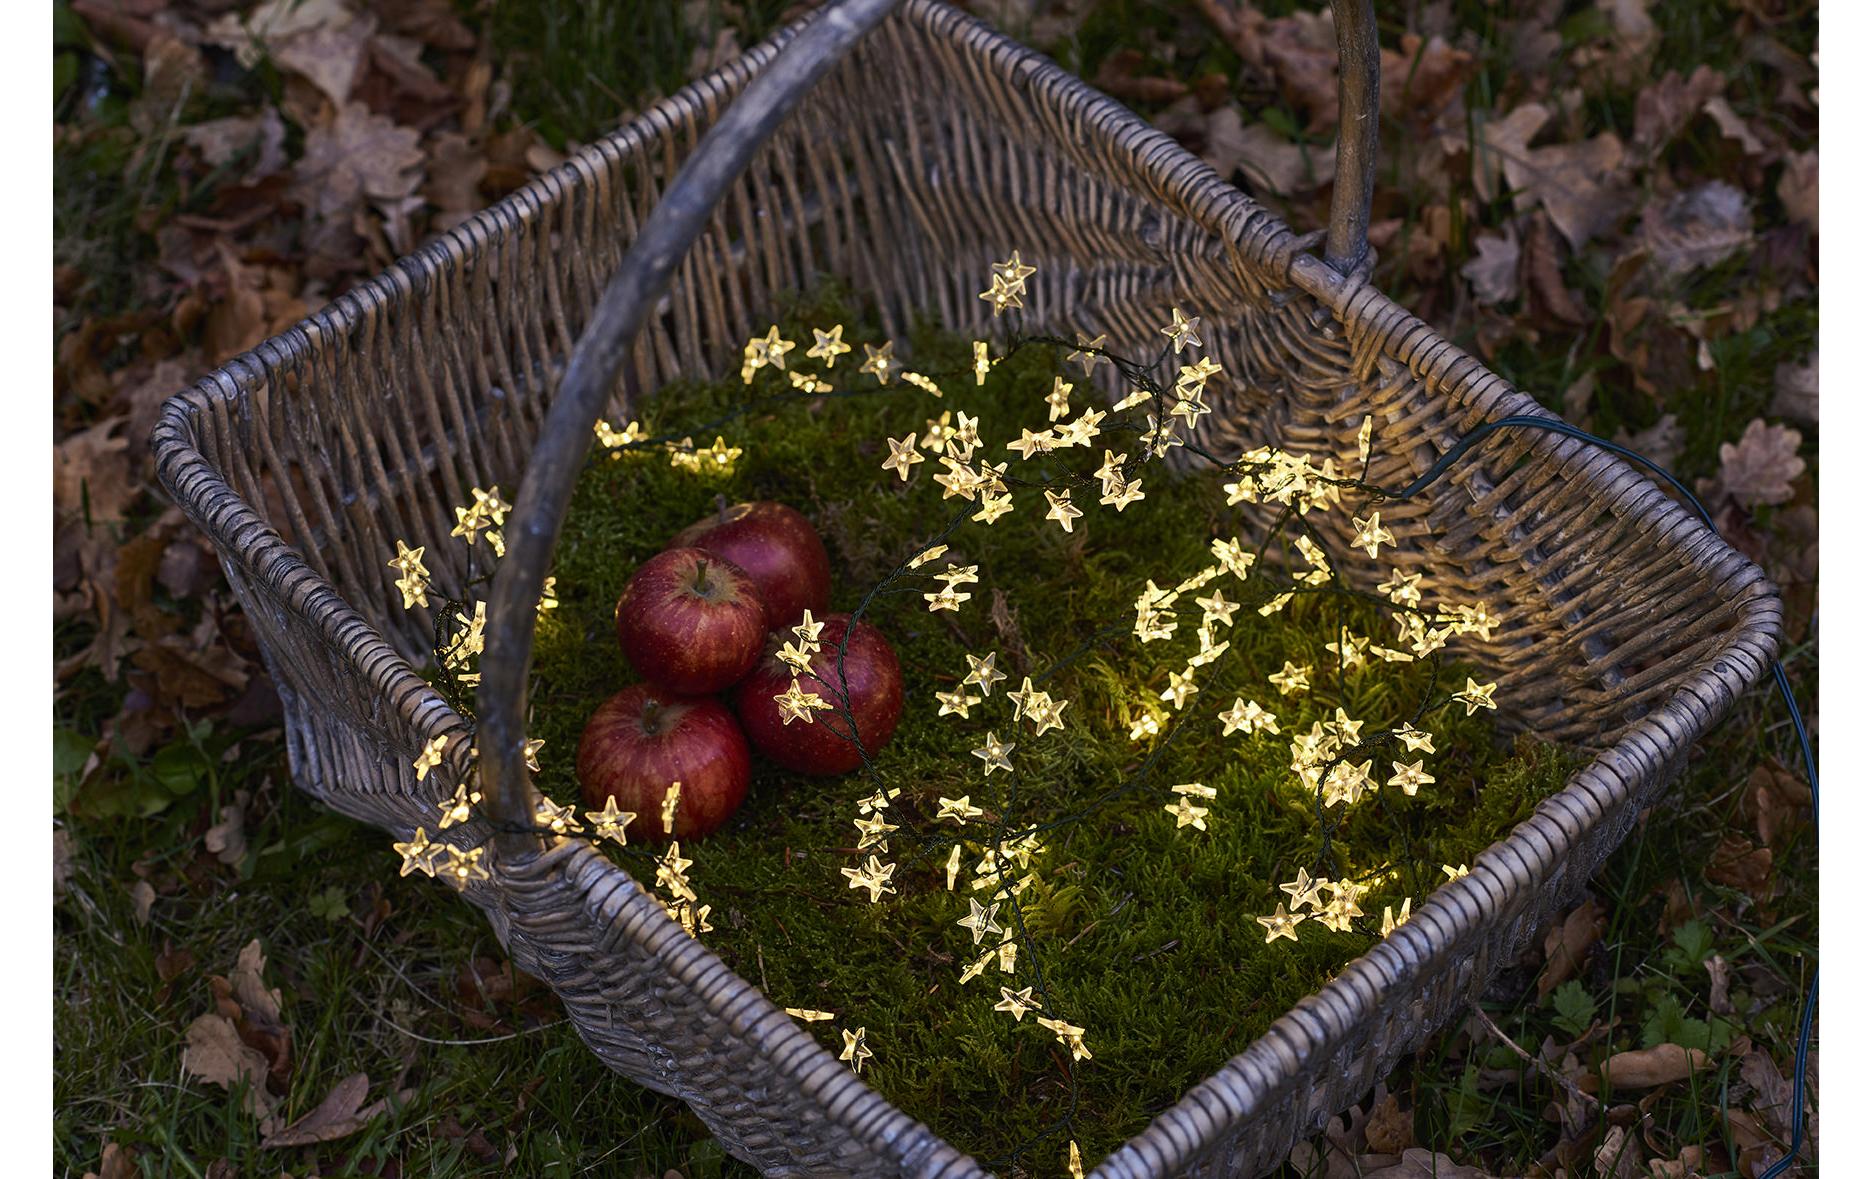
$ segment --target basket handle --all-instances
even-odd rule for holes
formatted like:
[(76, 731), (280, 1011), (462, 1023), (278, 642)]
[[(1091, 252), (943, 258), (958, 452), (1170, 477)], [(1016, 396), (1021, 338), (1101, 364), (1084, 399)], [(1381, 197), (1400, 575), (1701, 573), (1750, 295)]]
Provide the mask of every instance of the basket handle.
[[(821, 77), (895, 8), (901, 0), (831, 0), (776, 55), (712, 126), (644, 223), (582, 331), (537, 438), (506, 534), (508, 552), (497, 568), (490, 596), (486, 639), (477, 700), (480, 785), (499, 851), (523, 853), (541, 845), (531, 822), (537, 796), (524, 763), (525, 704), (536, 611), (551, 556), (604, 403), (647, 316), (662, 296), (676, 266), (700, 235), (720, 201), (782, 121)], [(1377, 149), (1378, 48), (1371, 0), (1332, 0), (1340, 58), (1340, 133), (1325, 259), (1341, 274), (1351, 274), (1364, 258)]]
[(1339, 61), (1339, 132), (1336, 153), (1336, 166), (1323, 259), (1342, 276), (1352, 276), (1366, 259), (1368, 248), (1367, 238), (1378, 153), (1380, 55), (1372, 0), (1332, 0)]
[(508, 552), (497, 568), (491, 593), (477, 704), (480, 785), (500, 853), (537, 849), (540, 837), (531, 833), (536, 795), (524, 763), (526, 685), (530, 667), (535, 616), (550, 558), (606, 398), (644, 321), (665, 291), (676, 266), (699, 236), (727, 190), (811, 87), (900, 2), (896, 0), (833, 0), (794, 35), (709, 130), (652, 211), (602, 295), (574, 349), (535, 444), (506, 535)]

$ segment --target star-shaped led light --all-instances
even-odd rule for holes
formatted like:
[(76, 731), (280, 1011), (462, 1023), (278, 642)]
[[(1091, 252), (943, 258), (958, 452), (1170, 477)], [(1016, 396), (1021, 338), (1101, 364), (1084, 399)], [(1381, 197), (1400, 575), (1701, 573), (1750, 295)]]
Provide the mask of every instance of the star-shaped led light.
[(1037, 1023), (1055, 1033), (1060, 1043), (1069, 1048), (1072, 1060), (1091, 1059), (1093, 1055), (1083, 1042), (1084, 1028), (1075, 1026), (1063, 1020), (1053, 1019), (1037, 1016)]
[(481, 862), (485, 849), (478, 847), (464, 851), (451, 845), (445, 845), (447, 863), (436, 871), (438, 875), (459, 891), (465, 889), (470, 882), (489, 879), (490, 875)]
[(1431, 734), (1423, 732), (1409, 726), (1392, 730), (1392, 735), (1404, 743), (1406, 752), (1422, 751), (1430, 753), (1436, 753)]
[(999, 901), (985, 907), (973, 897), (968, 897), (970, 912), (968, 917), (958, 920), (956, 924), (969, 930), (972, 935), (972, 945), (979, 945), (987, 935), (1004, 932), (1003, 928), (996, 920)]
[(897, 865), (893, 863), (882, 863), (876, 854), (871, 854), (859, 869), (841, 868), (841, 872), (848, 880), (848, 889), (866, 889), (872, 903), (878, 903), (883, 895), (897, 891), (890, 881)]
[(996, 959), (996, 950), (990, 950), (985, 954), (966, 965), (959, 978), (959, 984), (966, 984), (976, 977), (980, 976), (990, 963)]
[(1050, 392), (1045, 396), (1044, 401), (1048, 408), (1050, 423), (1071, 413), (1070, 395), (1073, 385), (1056, 375)]
[(1015, 746), (1012, 742), (1000, 742), (995, 733), (990, 732), (986, 737), (983, 745), (971, 751), (972, 755), (983, 760), (985, 778), (998, 769), (1012, 773), (1012, 764), (1008, 756)]
[(1224, 737), (1240, 732), (1252, 734), (1257, 730), (1271, 734), (1279, 734), (1279, 725), (1275, 717), (1256, 702), (1237, 697), (1231, 708), (1217, 715), (1222, 724)]
[(967, 592), (959, 592), (953, 585), (946, 585), (937, 591), (927, 592), (922, 595), (928, 604), (928, 608), (931, 612), (946, 611), (959, 611), (961, 604), (970, 599), (973, 595)]
[(805, 353), (808, 358), (821, 360), (824, 367), (831, 368), (839, 356), (852, 350), (850, 345), (842, 340), (843, 324), (835, 324), (829, 332), (813, 327), (814, 343)]
[[(962, 849), (961, 844), (952, 845), (951, 851), (946, 861), (945, 872), (946, 890), (954, 891), (955, 883), (960, 871)], [(963, 981), (967, 981), (966, 977)]]
[(870, 795), (856, 801), (855, 805), (860, 814), (881, 814), (900, 793), (900, 789), (894, 787), (888, 790), (876, 790)]
[(1264, 927), (1267, 934), (1264, 944), (1269, 944), (1282, 937), (1299, 942), (1295, 931), (1300, 919), (1289, 913), (1284, 905), (1277, 905), (1275, 912), (1269, 916), (1256, 916), (1255, 921)]
[(907, 481), (910, 477), (910, 468), (914, 465), (925, 461), (924, 456), (918, 452), (916, 435), (913, 431), (900, 440), (887, 438), (886, 441), (890, 448), (890, 456), (880, 467), (884, 470), (895, 470), (901, 481)]
[(452, 796), (438, 804), (441, 814), (437, 824), (440, 831), (468, 822), (473, 814), (473, 807), (481, 802), (482, 796), (479, 791), (470, 792), (466, 784), (458, 784)]
[(1386, 581), (1378, 585), (1379, 592), (1385, 593), (1392, 603), (1412, 608), (1418, 606), (1422, 600), (1422, 593), (1419, 587), (1422, 577), (1421, 573), (1405, 574), (1401, 569), (1393, 569)]
[(906, 370), (902, 375), (903, 381), (940, 399), (944, 396), (943, 390), (933, 379), (920, 372)]
[(1021, 308), (1024, 285), (1010, 282), (1005, 279), (999, 274), (992, 274), (989, 289), (979, 293), (979, 298), (990, 303), (993, 315), (999, 315), (1005, 310)]
[(1067, 363), (1080, 363), (1086, 376), (1091, 376), (1097, 364), (1110, 361), (1099, 351), (1108, 339), (1104, 333), (1090, 338), (1081, 333), (1076, 332), (1077, 348), (1068, 354)]
[(983, 385), (990, 370), (990, 363), (988, 345), (985, 341), (973, 341), (972, 349), (973, 353), (973, 361), (972, 365), (976, 386)]
[(841, 1061), (849, 1062), (855, 1074), (861, 1073), (864, 1062), (875, 1055), (866, 1044), (866, 1029), (862, 1026), (855, 1029), (841, 1029), (845, 1047), (839, 1057)]
[(1076, 418), (1055, 428), (1056, 447), (1081, 446), (1091, 449), (1094, 439), (1100, 434), (1102, 421), (1108, 416), (1106, 412), (1088, 407)]
[(1421, 758), (1418, 762), (1408, 764), (1393, 761), (1394, 776), (1386, 784), (1400, 787), (1406, 795), (1414, 797), (1420, 786), (1434, 783), (1436, 779), (1422, 770), (1423, 762)]
[(422, 545), (411, 550), (403, 540), (399, 539), (395, 541), (397, 553), (392, 561), (388, 562), (388, 567), (395, 569), (406, 577), (426, 578), (429, 572), (423, 564), (422, 559), (425, 549)]
[(1226, 626), (1232, 625), (1234, 614), (1240, 609), (1240, 605), (1225, 598), (1219, 589), (1208, 599), (1199, 597), (1192, 600), (1201, 608), (1203, 623), (1216, 622)]
[(787, 1015), (805, 1022), (816, 1022), (831, 1021), (836, 1017), (834, 1013), (821, 1010), (789, 1007), (783, 1009)]
[(1242, 549), (1238, 539), (1232, 537), (1227, 539), (1218, 538), (1212, 541), (1211, 552), (1221, 566), (1238, 580), (1245, 579), (1255, 560), (1254, 554)]
[(1084, 1172), (1080, 1149), (1076, 1141), (1069, 1139), (1069, 1145), (1067, 1169), (1070, 1179), (1084, 1179)]
[(992, 651), (981, 659), (972, 654), (964, 653), (970, 669), (969, 674), (961, 681), (964, 687), (979, 686), (986, 692), (992, 691), (995, 683), (1007, 679), (1006, 674), (998, 670), (995, 665), (996, 655)]
[(1282, 669), (1268, 677), (1269, 682), (1275, 685), (1279, 691), (1284, 696), (1308, 690), (1310, 685), (1307, 670), (1295, 666), (1292, 662), (1284, 661)]
[(1196, 326), (1200, 321), (1200, 317), (1187, 317), (1177, 308), (1173, 306), (1171, 324), (1158, 330), (1169, 338), (1171, 350), (1175, 353), (1179, 353), (1187, 346), (1202, 347), (1202, 342), (1195, 330)]
[(619, 810), (615, 796), (607, 794), (602, 810), (585, 812), (585, 817), (593, 826), (593, 836), (598, 839), (611, 839), (622, 845), (627, 843), (626, 829), (637, 817), (637, 813)]
[(1026, 279), (1036, 273), (1036, 269), (1022, 263), (1018, 250), (1012, 251), (1008, 260), (991, 263), (991, 276), (1017, 286), (1025, 293), (1025, 285)]
[(1034, 453), (1046, 453), (1053, 448), (1054, 440), (1051, 431), (1037, 432), (1023, 426), (1020, 438), (1006, 444), (1006, 449), (1018, 451), (1023, 460), (1029, 459)]
[(993, 1007), (994, 1011), (1010, 1013), (1018, 1024), (1029, 1011), (1039, 1008), (1039, 1004), (1031, 998), (1033, 987), (1024, 987), (1018, 992), (1004, 986), (1000, 988), (1001, 998)]
[(765, 337), (749, 341), (756, 359), (755, 368), (765, 364), (782, 370), (786, 369), (786, 354), (795, 347), (795, 342), (780, 338), (778, 326), (771, 326)]
[(673, 841), (662, 856), (657, 859), (656, 880), (657, 885), (664, 888), (677, 898), (685, 900), (695, 900), (696, 896), (690, 886), (686, 873), (688, 867), (693, 865), (693, 860), (680, 856), (680, 842)]
[(1354, 547), (1366, 549), (1369, 556), (1376, 559), (1381, 545), (1397, 545), (1393, 533), (1382, 525), (1379, 513), (1375, 510), (1368, 518), (1352, 517), (1355, 533), (1351, 541)]
[(894, 342), (887, 340), (882, 346), (876, 347), (869, 344), (864, 345), (866, 359), (860, 366), (861, 373), (875, 376), (880, 386), (888, 383), (897, 365), (893, 355)]
[(1492, 697), (1497, 687), (1497, 683), (1479, 684), (1471, 678), (1466, 677), (1466, 685), (1463, 691), (1453, 695), (1453, 701), (1464, 704), (1466, 711), (1466, 716), (1471, 715), (1480, 708), (1494, 710), (1497, 706)]
[(1045, 518), (1060, 524), (1063, 530), (1068, 533), (1073, 532), (1073, 520), (1084, 515), (1083, 511), (1072, 503), (1069, 492), (1058, 492), (1048, 489), (1043, 492), (1050, 506)]
[(663, 832), (667, 835), (672, 832), (676, 814), (680, 804), (682, 789), (682, 782), (678, 780), (670, 783), (660, 803), (660, 820)]
[(1176, 827), (1180, 829), (1186, 826), (1193, 826), (1199, 830), (1207, 830), (1206, 817), (1210, 811), (1206, 808), (1194, 805), (1188, 795), (1183, 795), (1173, 804), (1165, 804), (1162, 809), (1176, 817), (1177, 821)]
[(536, 826), (560, 836), (581, 832), (583, 828), (577, 820), (575, 808), (569, 804), (562, 806), (543, 796), (536, 801), (534, 819)]
[(965, 688), (960, 688), (947, 692), (939, 690), (935, 694), (939, 706), (938, 717), (954, 714), (968, 719), (970, 708), (981, 702), (981, 697), (968, 694)]
[(1454, 866), (1447, 864), (1441, 866), (1442, 871), (1451, 882), (1469, 875), (1470, 870), (1468, 865), (1460, 865)]
[(1171, 672), (1169, 679), (1169, 686), (1160, 694), (1159, 699), (1170, 702), (1174, 710), (1181, 710), (1188, 698), (1197, 691), (1194, 670), (1187, 669), (1182, 672)]
[(833, 704), (814, 693), (805, 691), (796, 676), (791, 680), (789, 689), (785, 692), (774, 696), (784, 726), (799, 720), (812, 725), (814, 712), (834, 708)]
[(955, 798), (939, 797), (939, 809), (936, 817), (938, 821), (951, 820), (961, 826), (969, 820), (980, 817), (985, 813), (983, 809), (972, 805), (968, 794)]
[(1389, 905), (1384, 909), (1381, 927), (1381, 936), (1388, 936), (1397, 928), (1403, 924), (1409, 919), (1411, 910), (1411, 898), (1406, 897), (1395, 916), (1393, 907)]
[(1319, 896), (1320, 890), (1328, 886), (1329, 881), (1323, 878), (1313, 878), (1303, 869), (1297, 869), (1296, 879), (1289, 883), (1280, 885), (1280, 890), (1288, 895), (1297, 910), (1301, 908), (1316, 908), (1320, 906)]
[(1116, 511), (1123, 512), (1125, 507), (1144, 498), (1142, 490), (1142, 480), (1135, 480), (1128, 482), (1121, 480), (1117, 487), (1108, 488), (1098, 501), (1102, 505), (1112, 506)]
[(393, 842), (393, 848), (402, 858), (399, 873), (400, 877), (407, 876), (413, 871), (419, 871), (432, 877), (435, 873), (434, 858), (443, 851), (443, 845), (432, 843), (423, 827), (417, 827), (409, 841)]
[(979, 510), (970, 518), (990, 525), (1013, 509), (1013, 499), (1010, 494), (985, 492), (982, 497)]

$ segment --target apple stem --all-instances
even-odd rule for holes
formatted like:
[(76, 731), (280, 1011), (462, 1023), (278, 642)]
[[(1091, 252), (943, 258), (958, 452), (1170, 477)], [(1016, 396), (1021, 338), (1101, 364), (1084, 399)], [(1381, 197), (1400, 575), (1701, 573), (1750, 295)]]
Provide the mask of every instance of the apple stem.
[(728, 506), (727, 500), (725, 494), (718, 492), (714, 497), (718, 512), (718, 524), (726, 523)]
[(708, 564), (706, 560), (698, 559), (696, 566), (696, 578), (694, 587), (697, 593), (701, 594), (706, 592), (708, 588)]

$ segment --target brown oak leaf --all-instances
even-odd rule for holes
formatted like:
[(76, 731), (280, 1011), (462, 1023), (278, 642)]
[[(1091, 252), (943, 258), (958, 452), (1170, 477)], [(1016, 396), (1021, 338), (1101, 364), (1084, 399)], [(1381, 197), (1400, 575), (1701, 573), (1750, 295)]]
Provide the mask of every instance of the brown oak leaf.
[(1749, 200), (1741, 190), (1722, 180), (1712, 180), (1647, 205), (1641, 219), (1641, 236), (1657, 268), (1668, 277), (1716, 265), (1749, 246), (1753, 237)]
[(330, 121), (313, 128), (307, 134), (304, 155), (295, 170), (293, 195), (302, 205), (322, 219), (346, 220), (363, 201), (395, 202), (411, 196), (422, 182), (421, 166), (425, 159), (417, 130), (397, 125), (360, 104), (346, 104)]
[[(338, 1082), (316, 1108), (287, 1126), (266, 1136), (261, 1143), (263, 1149), (305, 1146), (338, 1140), (361, 1130), (374, 1118), (388, 1108), (388, 1099), (380, 1099), (367, 1107), (362, 1104), (370, 1086), (367, 1074), (355, 1073)], [(399, 1103), (408, 1101), (415, 1091), (406, 1089), (396, 1096)]]
[(243, 1042), (233, 1023), (220, 1013), (207, 1013), (194, 1020), (187, 1029), (182, 1064), (185, 1072), (196, 1079), (231, 1090), (246, 1082), (246, 1109), (257, 1118), (266, 1118), (271, 1112), (275, 1101), (266, 1088), (267, 1062), (262, 1054)]
[(1709, 1062), (1704, 1052), (1696, 1049), (1687, 1049), (1674, 1043), (1661, 1043), (1651, 1048), (1616, 1053), (1606, 1062), (1606, 1077), (1610, 1088), (1647, 1088), (1679, 1081), (1708, 1066)]
[(1597, 899), (1589, 897), (1557, 926), (1550, 929), (1544, 940), (1545, 961), (1538, 983), (1538, 997), (1543, 1000), (1557, 987), (1575, 975), (1585, 962), (1589, 952), (1600, 940), (1606, 930), (1606, 917)]
[(1475, 298), (1479, 303), (1500, 304), (1514, 297), (1519, 290), (1521, 244), (1513, 224), (1506, 224), (1500, 234), (1480, 233), (1472, 240), (1477, 254), (1461, 268), (1461, 274), (1469, 282)]
[(1736, 443), (1724, 443), (1719, 449), (1721, 489), (1744, 508), (1785, 503), (1793, 496), (1793, 481), (1805, 471), (1805, 462), (1797, 455), (1802, 440), (1799, 431), (1780, 425), (1771, 426), (1759, 418), (1750, 422)]

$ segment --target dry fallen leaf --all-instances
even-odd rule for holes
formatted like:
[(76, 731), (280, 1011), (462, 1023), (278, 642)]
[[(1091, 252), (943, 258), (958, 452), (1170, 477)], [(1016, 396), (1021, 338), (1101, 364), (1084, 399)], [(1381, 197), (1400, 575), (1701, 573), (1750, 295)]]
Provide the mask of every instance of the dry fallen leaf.
[(1673, 470), (1685, 446), (1686, 432), (1674, 413), (1665, 413), (1651, 426), (1633, 433), (1622, 426), (1613, 436), (1612, 441), (1644, 456), (1668, 471)]
[(1609, 1086), (1615, 1089), (1651, 1087), (1683, 1080), (1693, 1072), (1707, 1067), (1709, 1062), (1705, 1054), (1698, 1049), (1687, 1049), (1674, 1043), (1662, 1043), (1651, 1048), (1616, 1053), (1606, 1062), (1606, 1074)]
[(80, 512), (88, 506), (91, 521), (119, 520), (140, 491), (133, 474), (128, 453), (130, 442), (123, 432), (125, 417), (109, 417), (56, 443), (53, 489), (55, 513), (81, 519)]
[(271, 1112), (274, 1101), (266, 1086), (268, 1067), (265, 1056), (242, 1041), (233, 1023), (219, 1013), (208, 1013), (199, 1017), (188, 1026), (182, 1062), (183, 1068), (191, 1077), (231, 1090), (244, 1081), (247, 1085), (246, 1109), (257, 1118), (264, 1118)]
[(1753, 818), (1759, 843), (1772, 849), (1781, 845), (1787, 834), (1809, 821), (1812, 814), (1812, 796), (1810, 787), (1799, 777), (1777, 761), (1765, 761), (1751, 772), (1744, 800), (1744, 812)]
[[(341, 1080), (316, 1108), (287, 1126), (266, 1136), (261, 1143), (263, 1149), (305, 1146), (338, 1140), (362, 1129), (375, 1117), (387, 1108), (387, 1099), (381, 1099), (365, 1108), (362, 1104), (370, 1086), (367, 1074), (355, 1073)], [(414, 1090), (406, 1090), (398, 1095), (399, 1103), (408, 1101)]]
[(139, 880), (128, 890), (133, 904), (133, 914), (138, 926), (147, 926), (156, 896), (154, 889), (146, 880)]
[(247, 845), (244, 829), (244, 811), (241, 802), (220, 808), (220, 821), (204, 833), (204, 847), (223, 864), (231, 865), (239, 863), (246, 853)]
[(1724, 78), (1708, 65), (1699, 65), (1688, 79), (1673, 69), (1658, 80), (1640, 90), (1635, 100), (1633, 145), (1642, 152), (1653, 155), (1678, 136), (1707, 101), (1722, 92)]
[(253, 184), (284, 169), (287, 163), (285, 149), (286, 127), (276, 108), (269, 103), (258, 114), (226, 117), (195, 124), (183, 130), (183, 139), (197, 151), (209, 166), (218, 167), (230, 164), (244, 153), (255, 152), (255, 158), (242, 176), (244, 183)]
[(86, 1172), (85, 1179), (137, 1179), (141, 1172), (136, 1163), (136, 1156), (133, 1149), (122, 1146), (115, 1142), (105, 1142), (97, 1172)]
[(1777, 182), (1776, 193), (1791, 221), (1806, 225), (1817, 233), (1819, 228), (1819, 176), (1818, 151), (1810, 150), (1789, 158)]
[(1793, 496), (1793, 481), (1802, 474), (1806, 464), (1797, 454), (1802, 440), (1799, 431), (1780, 425), (1770, 426), (1759, 418), (1751, 421), (1737, 443), (1724, 443), (1719, 449), (1721, 488), (1744, 508), (1785, 503)]
[(1521, 245), (1513, 224), (1504, 224), (1501, 234), (1479, 233), (1473, 240), (1477, 255), (1462, 267), (1461, 274), (1469, 282), (1476, 301), (1487, 304), (1500, 304), (1513, 298), (1519, 291), (1519, 264)]
[(1707, 99), (1702, 108), (1717, 124), (1723, 136), (1736, 141), (1742, 146), (1746, 154), (1752, 157), (1762, 155), (1767, 148), (1753, 130), (1733, 109), (1722, 95), (1718, 94)]
[(1402, 1109), (1395, 1095), (1387, 1092), (1374, 1106), (1366, 1126), (1366, 1142), (1375, 1153), (1399, 1155), (1416, 1144), (1411, 1113)]
[(1599, 942), (1606, 929), (1606, 916), (1597, 899), (1590, 897), (1572, 911), (1559, 926), (1550, 928), (1544, 940), (1545, 963), (1538, 981), (1538, 997), (1544, 1001), (1553, 989), (1574, 976), (1584, 963), (1591, 948)]
[(1748, 199), (1740, 189), (1723, 181), (1710, 181), (1647, 205), (1642, 216), (1641, 237), (1660, 271), (1669, 277), (1716, 265), (1749, 246), (1754, 237)]
[(1713, 853), (1705, 869), (1705, 877), (1712, 883), (1737, 889), (1748, 893), (1760, 902), (1768, 900), (1773, 893), (1773, 854), (1767, 847), (1755, 847), (1748, 837), (1732, 832), (1725, 836)]
[(1719, 954), (1714, 953), (1702, 963), (1710, 977), (1708, 1005), (1714, 1015), (1734, 1015), (1734, 1007), (1729, 994), (1731, 972), (1729, 961)]
[(420, 185), (425, 157), (419, 145), (420, 135), (415, 129), (398, 126), (359, 103), (344, 105), (331, 121), (308, 130), (304, 155), (294, 171), (293, 195), (312, 213), (327, 220), (347, 219), (363, 200), (394, 201), (410, 197)]
[(238, 63), (251, 70), (264, 55), (285, 70), (306, 78), (335, 104), (342, 105), (350, 95), (368, 41), (377, 24), (374, 15), (353, 13), (342, 0), (265, 0), (244, 17), (226, 12), (204, 32), (208, 41), (234, 51)]
[(1812, 425), (1818, 424), (1819, 408), (1818, 379), (1818, 353), (1812, 353), (1803, 364), (1779, 363), (1775, 371), (1775, 397), (1770, 407), (1773, 414)]
[(1489, 1175), (1476, 1167), (1458, 1164), (1447, 1155), (1415, 1147), (1404, 1151), (1397, 1164), (1363, 1172), (1364, 1179), (1494, 1179)]

